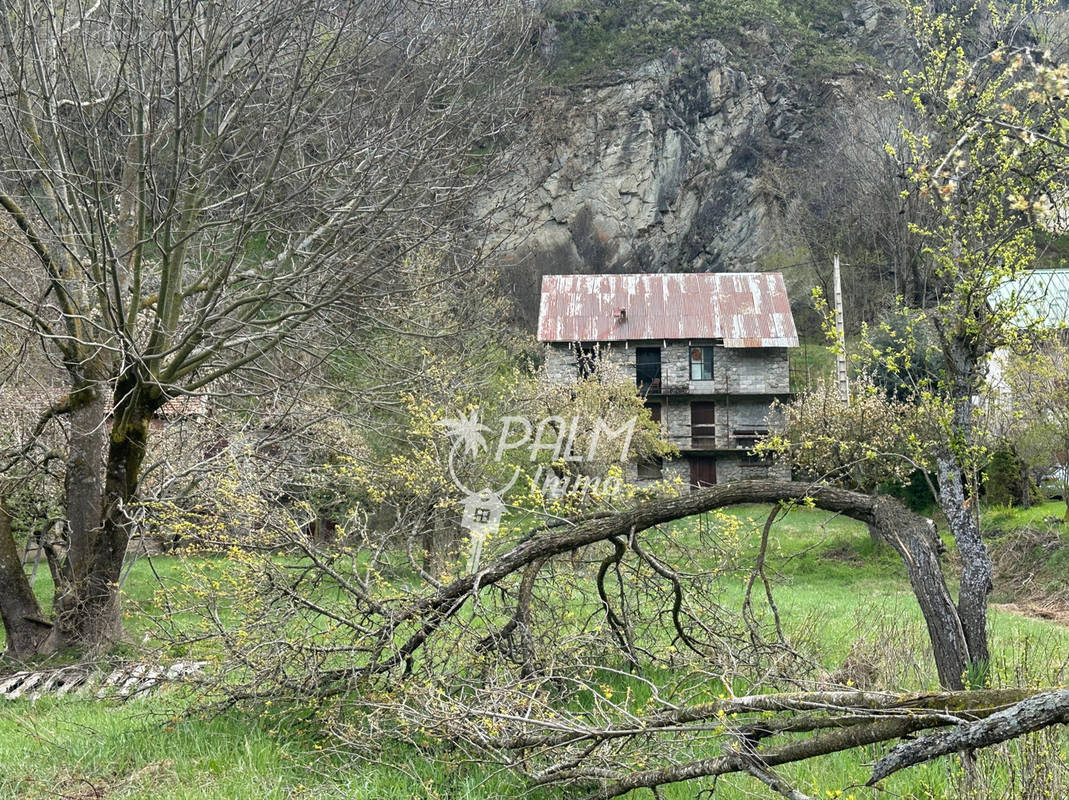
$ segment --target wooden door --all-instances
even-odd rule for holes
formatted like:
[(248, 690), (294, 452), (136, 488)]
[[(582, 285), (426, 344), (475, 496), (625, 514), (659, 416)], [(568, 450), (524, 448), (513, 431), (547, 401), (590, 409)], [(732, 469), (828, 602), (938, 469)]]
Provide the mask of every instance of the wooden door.
[(716, 484), (716, 461), (715, 457), (709, 456), (693, 456), (688, 459), (690, 467), (690, 482), (692, 487), (710, 486)]
[(649, 410), (652, 421), (659, 425), (662, 421), (662, 405), (660, 402), (650, 401), (644, 404), (645, 408)]
[(691, 403), (691, 446), (696, 449), (710, 450), (716, 448), (715, 402), (697, 401)]

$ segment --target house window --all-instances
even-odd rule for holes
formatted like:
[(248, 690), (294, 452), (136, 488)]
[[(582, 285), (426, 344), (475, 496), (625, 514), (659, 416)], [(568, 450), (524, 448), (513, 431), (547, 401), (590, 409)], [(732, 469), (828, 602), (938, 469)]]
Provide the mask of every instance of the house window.
[(659, 480), (663, 478), (663, 459), (660, 457), (650, 457), (650, 458), (639, 460), (637, 464), (637, 480)]
[(590, 377), (595, 374), (597, 367), (598, 354), (596, 348), (586, 345), (580, 345), (576, 347), (576, 353), (578, 376), (582, 380)]
[(661, 385), (661, 350), (657, 347), (637, 347), (636, 352), (636, 384), (641, 392), (659, 392)]
[(489, 521), (491, 513), (489, 508), (479, 507), (474, 510), (473, 515), (474, 521), (478, 523), (485, 523)]
[(733, 434), (736, 446), (742, 448), (749, 450), (753, 449), (761, 439), (768, 435), (768, 427), (763, 427), (745, 428), (737, 428), (733, 430)]
[(713, 379), (713, 354), (714, 348), (710, 346), (702, 346), (690, 348), (690, 377), (692, 381), (709, 381)]

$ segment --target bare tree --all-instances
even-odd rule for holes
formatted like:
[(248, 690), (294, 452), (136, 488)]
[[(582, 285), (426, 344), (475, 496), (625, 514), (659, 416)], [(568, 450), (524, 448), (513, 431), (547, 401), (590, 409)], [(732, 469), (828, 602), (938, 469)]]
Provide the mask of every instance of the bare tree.
[(456, 250), (460, 236), (477, 237), (477, 220), (463, 218), (470, 197), (486, 176), (487, 153), (511, 130), (522, 104), (525, 40), (522, 7), (506, 2), (419, 3), (328, 0), (210, 3), (176, 0), (51, 3), (26, 0), (7, 5), (0, 18), (0, 116), (0, 205), (18, 228), (21, 246), (34, 262), (31, 273), (5, 278), (0, 297), (6, 323), (36, 334), (69, 388), (48, 413), (65, 416), (67, 429), (65, 505), (70, 547), (56, 566), (55, 631), (40, 647), (101, 643), (120, 635), (116, 585), (126, 551), (152, 417), (172, 398), (209, 392), (225, 377), (244, 372), (263, 380), (272, 377), (269, 354), (295, 341), (299, 333), (343, 303), (352, 315), (373, 314), (376, 301), (391, 294), (390, 272), (418, 247), (442, 253), (442, 274), (471, 267), (476, 257)]

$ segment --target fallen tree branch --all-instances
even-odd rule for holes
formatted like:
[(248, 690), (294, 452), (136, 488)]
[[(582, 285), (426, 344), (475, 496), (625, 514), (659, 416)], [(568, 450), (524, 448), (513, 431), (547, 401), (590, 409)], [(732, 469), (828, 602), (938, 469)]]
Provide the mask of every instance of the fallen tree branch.
[(811, 800), (813, 799), (793, 787), (771, 770), (754, 763), (746, 770), (750, 775), (762, 782), (778, 793), (791, 800)]
[[(735, 752), (719, 757), (694, 761), (658, 769), (635, 772), (615, 781), (608, 782), (602, 787), (587, 795), (586, 800), (607, 800), (640, 788), (650, 789), (672, 783), (734, 773), (749, 773), (755, 757), (766, 768), (791, 763), (846, 750), (902, 738), (919, 731), (950, 724), (950, 720), (943, 714), (905, 715), (875, 721), (862, 725), (855, 725), (789, 742), (777, 747), (751, 752)], [(997, 713), (993, 710), (973, 709), (966, 712), (968, 716), (980, 717)], [(578, 774), (556, 776), (558, 781), (568, 777), (575, 781), (589, 780), (589, 776)]]
[[(855, 715), (865, 711), (883, 715), (932, 716), (934, 725), (941, 719), (946, 725), (962, 719), (974, 719), (1012, 706), (1033, 695), (1034, 691), (1022, 689), (987, 689), (970, 691), (914, 694), (905, 695), (887, 692), (841, 691), (759, 694), (714, 701), (650, 715), (639, 719), (640, 724), (618, 728), (580, 729), (517, 737), (501, 742), (500, 746), (509, 749), (549, 748), (590, 738), (602, 741), (671, 728), (744, 714), (793, 712), (798, 713), (822, 712)], [(825, 717), (815, 720), (805, 717), (793, 717), (788, 719), (755, 721), (747, 726), (772, 733), (805, 731), (836, 725), (850, 725), (850, 719)]]
[(370, 665), (332, 676), (337, 679), (356, 678), (385, 671), (407, 662), (440, 625), (456, 613), (482, 587), (491, 586), (539, 560), (549, 558), (617, 537), (630, 537), (651, 527), (719, 508), (744, 503), (774, 503), (796, 501), (843, 514), (877, 528), (903, 558), (916, 597), (926, 621), (941, 684), (949, 689), (962, 689), (968, 651), (958, 613), (939, 566), (937, 549), (928, 519), (912, 512), (894, 498), (870, 495), (831, 486), (789, 481), (759, 480), (719, 484), (677, 497), (657, 499), (613, 515), (588, 518), (568, 528), (543, 529), (530, 535), (475, 574), (463, 576), (402, 609), (387, 622), (382, 635), (383, 646), (394, 641), (394, 632), (404, 622), (419, 620), (418, 628), (396, 652), (392, 650)]
[(1069, 691), (1064, 689), (1035, 695), (978, 721), (957, 726), (951, 730), (926, 736), (898, 745), (874, 765), (872, 776), (866, 785), (871, 786), (898, 771), (957, 751), (972, 750), (989, 746), (1057, 724), (1069, 724)]

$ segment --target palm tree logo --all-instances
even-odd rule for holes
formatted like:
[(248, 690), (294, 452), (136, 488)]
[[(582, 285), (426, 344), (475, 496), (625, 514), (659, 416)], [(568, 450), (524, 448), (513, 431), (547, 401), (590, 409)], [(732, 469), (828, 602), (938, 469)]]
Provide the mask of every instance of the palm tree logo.
[(446, 433), (453, 441), (448, 460), (449, 472), (456, 486), (469, 496), (477, 495), (481, 492), (490, 491), (500, 497), (509, 491), (516, 482), (520, 473), (520, 468), (516, 467), (511, 478), (504, 487), (497, 490), (487, 488), (477, 491), (470, 490), (458, 476), (455, 467), (455, 459), (458, 452), (463, 452), (466, 456), (474, 457), (489, 449), (484, 433), (489, 433), (491, 429), (479, 421), (478, 409), (473, 409), (468, 413), (460, 413), (457, 419), (442, 419), (434, 424), (446, 428)]
[(454, 440), (453, 450), (461, 446), (468, 455), (476, 456), (480, 451), (487, 449), (487, 444), (483, 432), (489, 432), (490, 428), (479, 422), (477, 409), (472, 409), (470, 415), (460, 414), (458, 419), (443, 419), (434, 424), (446, 428), (447, 435)]
[(477, 492), (468, 488), (458, 476), (455, 467), (456, 454), (461, 451), (473, 459), (482, 451), (488, 451), (486, 439), (483, 434), (490, 431), (489, 427), (480, 423), (477, 410), (473, 409), (467, 414), (461, 413), (457, 419), (444, 419), (434, 424), (445, 428), (453, 442), (448, 457), (449, 472), (455, 484), (466, 496), (461, 504), (465, 510), (460, 524), (469, 530), (471, 546), (468, 562), (469, 572), (475, 572), (478, 568), (484, 543), (490, 534), (498, 530), (502, 513), (506, 507), (503, 498), (516, 482), (520, 474), (520, 467), (515, 467), (512, 477), (504, 487), (497, 489), (487, 486)]

